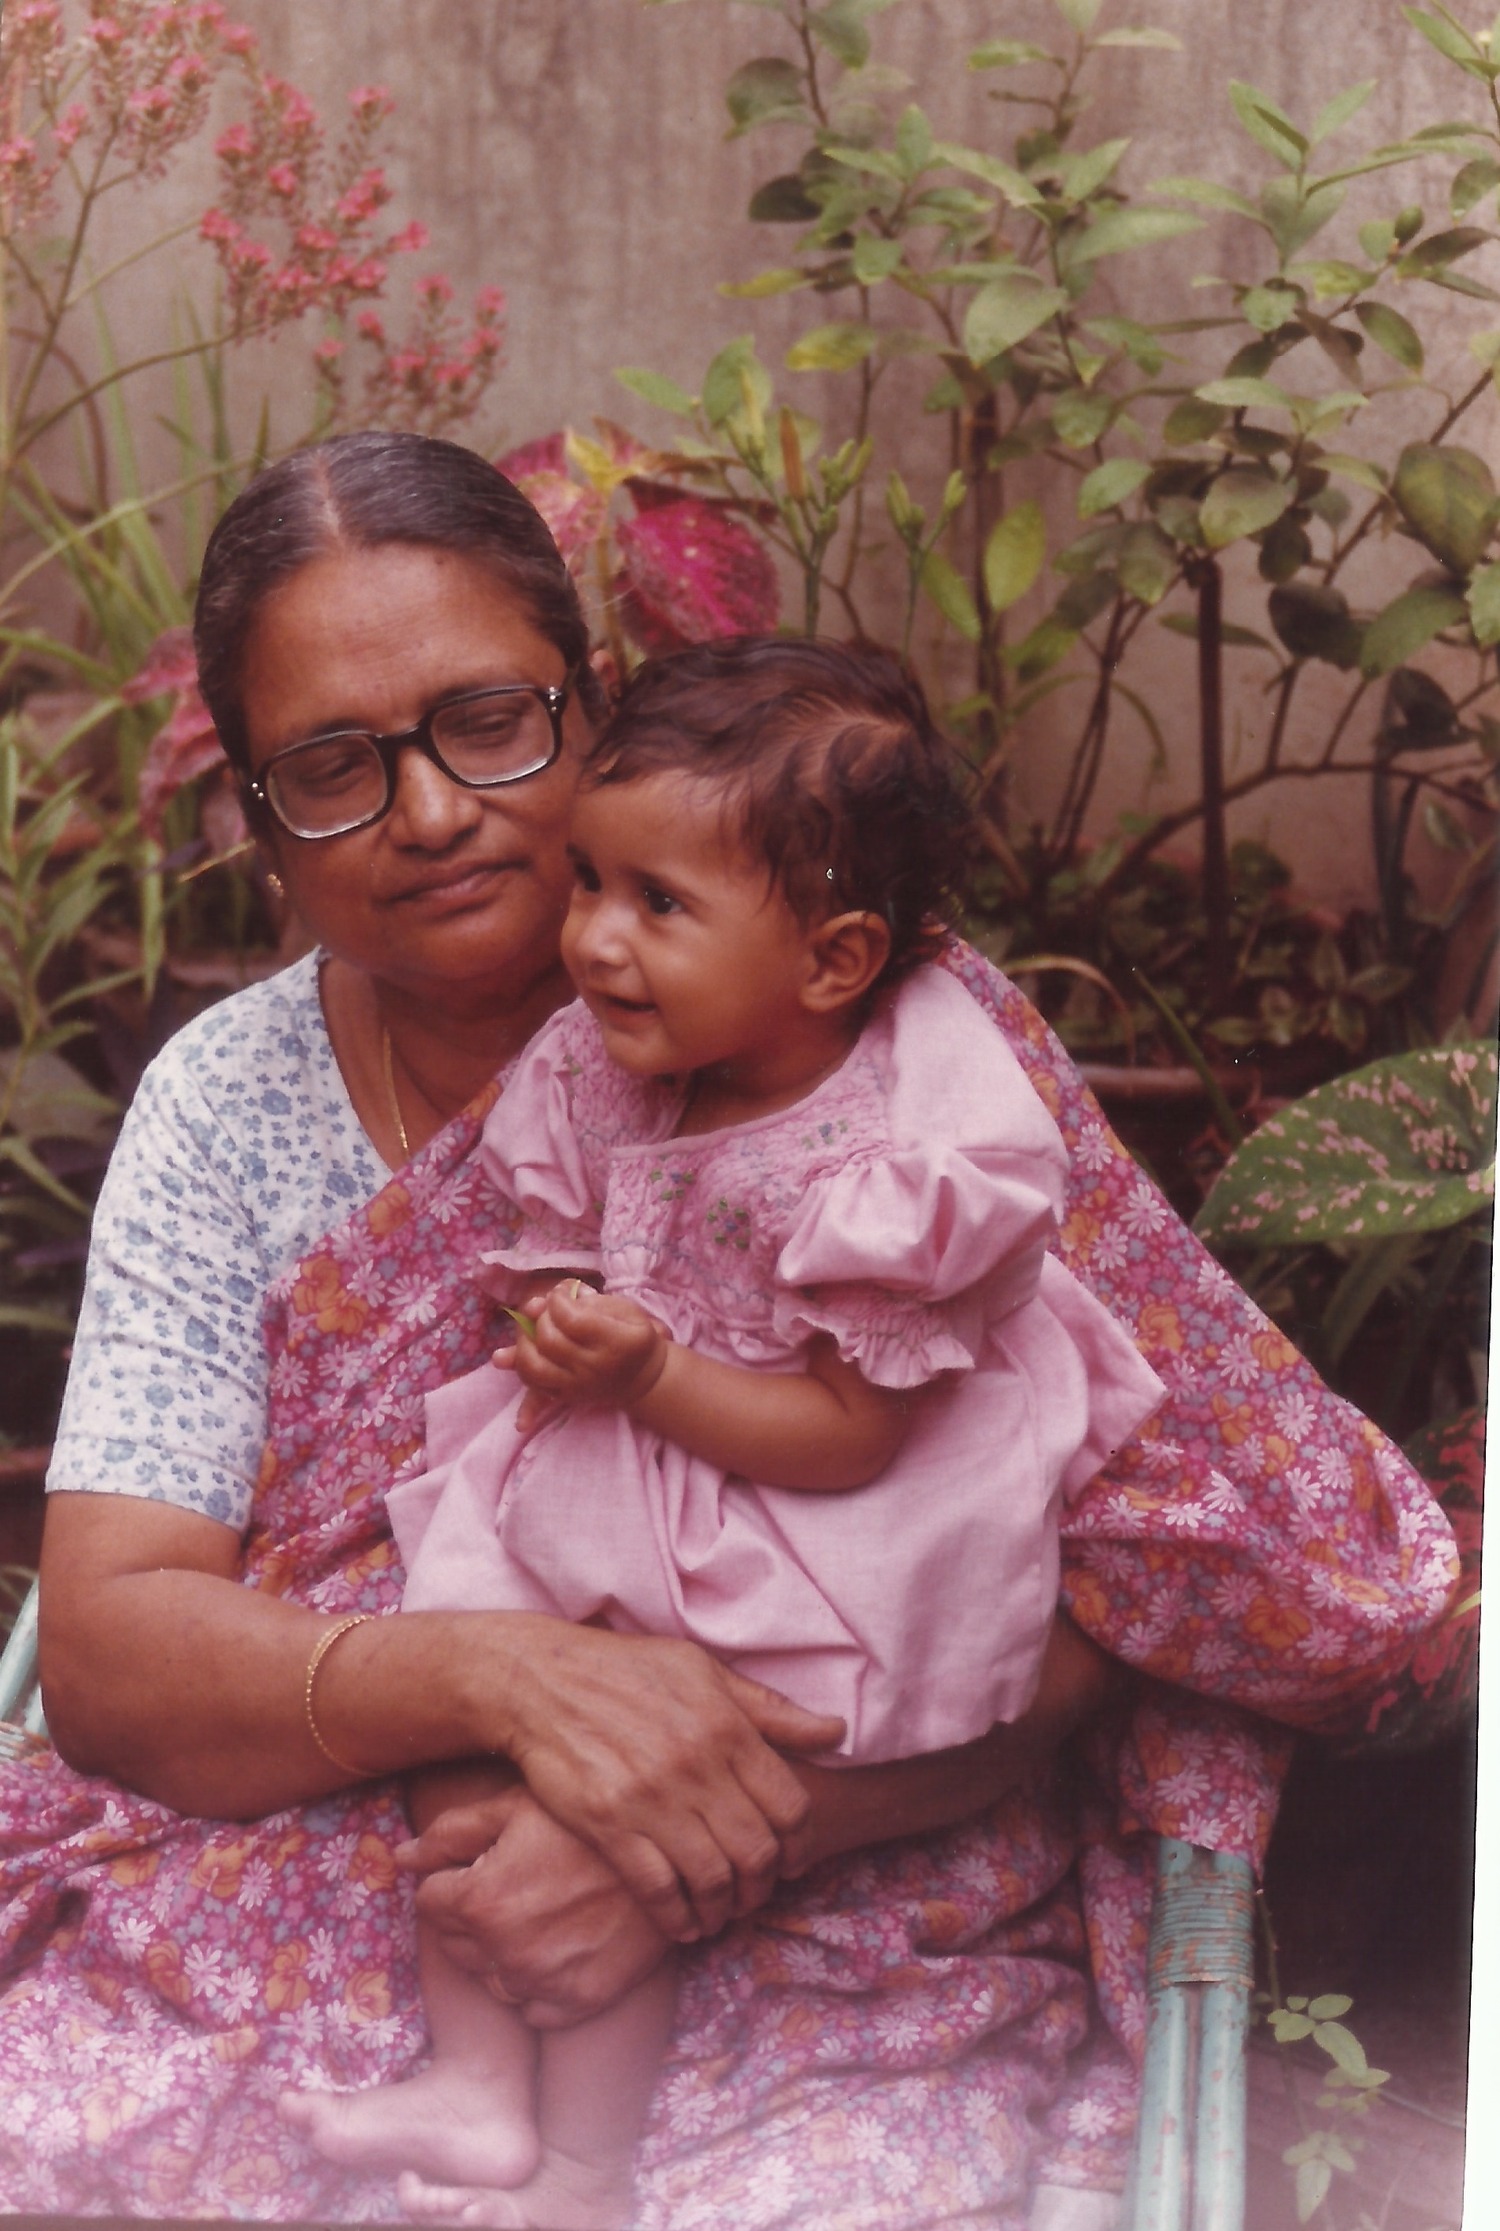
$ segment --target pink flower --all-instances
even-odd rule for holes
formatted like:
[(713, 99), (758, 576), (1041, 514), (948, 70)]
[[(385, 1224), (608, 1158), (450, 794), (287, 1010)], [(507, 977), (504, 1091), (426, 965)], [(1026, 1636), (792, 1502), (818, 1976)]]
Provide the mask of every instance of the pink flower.
[(300, 184), (296, 171), (288, 164), (283, 162), (271, 166), (266, 173), (266, 183), (273, 193), (284, 199), (290, 200), (297, 194)]
[(506, 295), (501, 287), (492, 284), (481, 287), (475, 298), (476, 316), (487, 322), (497, 320), (505, 315), (507, 303)]
[(419, 252), (427, 246), (430, 239), (429, 227), (419, 220), (412, 220), (387, 242), (388, 252), (400, 254)]
[(443, 273), (426, 274), (418, 283), (417, 292), (424, 301), (433, 305), (445, 305), (452, 301), (454, 293), (453, 283)]
[(392, 113), (395, 105), (388, 88), (378, 85), (368, 85), (354, 88), (348, 96), (349, 105), (356, 118), (363, 124), (379, 122)]
[(330, 368), (337, 364), (343, 355), (345, 345), (342, 340), (335, 337), (328, 337), (316, 344), (312, 352), (314, 361), (320, 368)]
[(339, 246), (338, 235), (327, 227), (309, 222), (299, 227), (293, 237), (293, 245), (303, 255), (310, 258), (317, 258), (332, 255)]
[(247, 125), (240, 123), (232, 126), (223, 133), (215, 144), (215, 152), (222, 162), (232, 165), (251, 160), (256, 152), (254, 139)]
[(363, 338), (377, 345), (384, 346), (386, 338), (386, 331), (383, 322), (377, 313), (372, 310), (366, 310), (360, 313), (356, 321), (357, 330)]
[(393, 197), (383, 169), (376, 167), (365, 171), (341, 196), (336, 206), (337, 215), (345, 225), (352, 227), (368, 224), (379, 209)]
[(75, 145), (87, 127), (89, 120), (88, 110), (84, 104), (75, 102), (59, 118), (54, 134), (55, 145), (61, 153), (66, 153)]

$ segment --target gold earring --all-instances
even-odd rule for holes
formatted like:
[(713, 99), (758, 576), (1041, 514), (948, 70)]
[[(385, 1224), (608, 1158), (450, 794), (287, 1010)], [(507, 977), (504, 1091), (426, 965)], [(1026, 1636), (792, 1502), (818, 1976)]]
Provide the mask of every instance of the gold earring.
[(268, 889), (273, 897), (279, 902), (285, 899), (285, 888), (281, 879), (274, 871), (267, 871), (265, 878)]

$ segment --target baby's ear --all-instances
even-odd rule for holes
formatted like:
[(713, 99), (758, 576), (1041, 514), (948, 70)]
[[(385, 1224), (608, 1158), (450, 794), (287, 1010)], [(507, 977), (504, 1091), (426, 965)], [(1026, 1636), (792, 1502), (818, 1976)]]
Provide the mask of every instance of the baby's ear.
[(803, 987), (802, 1004), (809, 1013), (831, 1014), (859, 1000), (880, 974), (890, 953), (891, 932), (883, 918), (871, 912), (851, 911), (819, 923), (808, 935), (808, 972)]

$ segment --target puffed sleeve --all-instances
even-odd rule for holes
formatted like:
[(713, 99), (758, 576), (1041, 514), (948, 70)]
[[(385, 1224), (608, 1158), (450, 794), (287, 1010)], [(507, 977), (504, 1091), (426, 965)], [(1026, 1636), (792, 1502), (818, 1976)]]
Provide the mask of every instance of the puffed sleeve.
[(779, 1252), (775, 1328), (789, 1342), (827, 1333), (874, 1384), (915, 1386), (943, 1371), (972, 1369), (991, 1323), (1035, 1297), (1048, 1247), (1056, 1233), (1067, 1172), (1061, 1136), (1005, 1043), (951, 978), (925, 968), (908, 981), (866, 1032), (859, 1051), (879, 1072), (888, 1135), (884, 1143), (867, 1142), (839, 1168), (808, 1186)]

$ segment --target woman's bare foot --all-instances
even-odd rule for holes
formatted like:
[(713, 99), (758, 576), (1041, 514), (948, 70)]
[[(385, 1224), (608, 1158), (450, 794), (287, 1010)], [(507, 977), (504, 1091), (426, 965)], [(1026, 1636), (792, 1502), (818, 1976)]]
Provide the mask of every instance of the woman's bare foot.
[(541, 2151), (534, 2123), (514, 2111), (513, 2098), (490, 2071), (471, 2071), (438, 2062), (407, 2082), (353, 2093), (287, 2091), (278, 2102), (281, 2116), (330, 2161), (368, 2171), (420, 2172), (418, 2179), (453, 2180), (486, 2190), (523, 2187), (538, 2174)]
[(539, 2167), (527, 2183), (503, 2190), (436, 2183), (408, 2171), (398, 2179), (397, 2200), (406, 2215), (414, 2221), (492, 2227), (499, 2231), (618, 2231), (630, 2221), (632, 2192), (629, 2160), (611, 2166), (581, 2162), (553, 2148), (544, 2148)]

